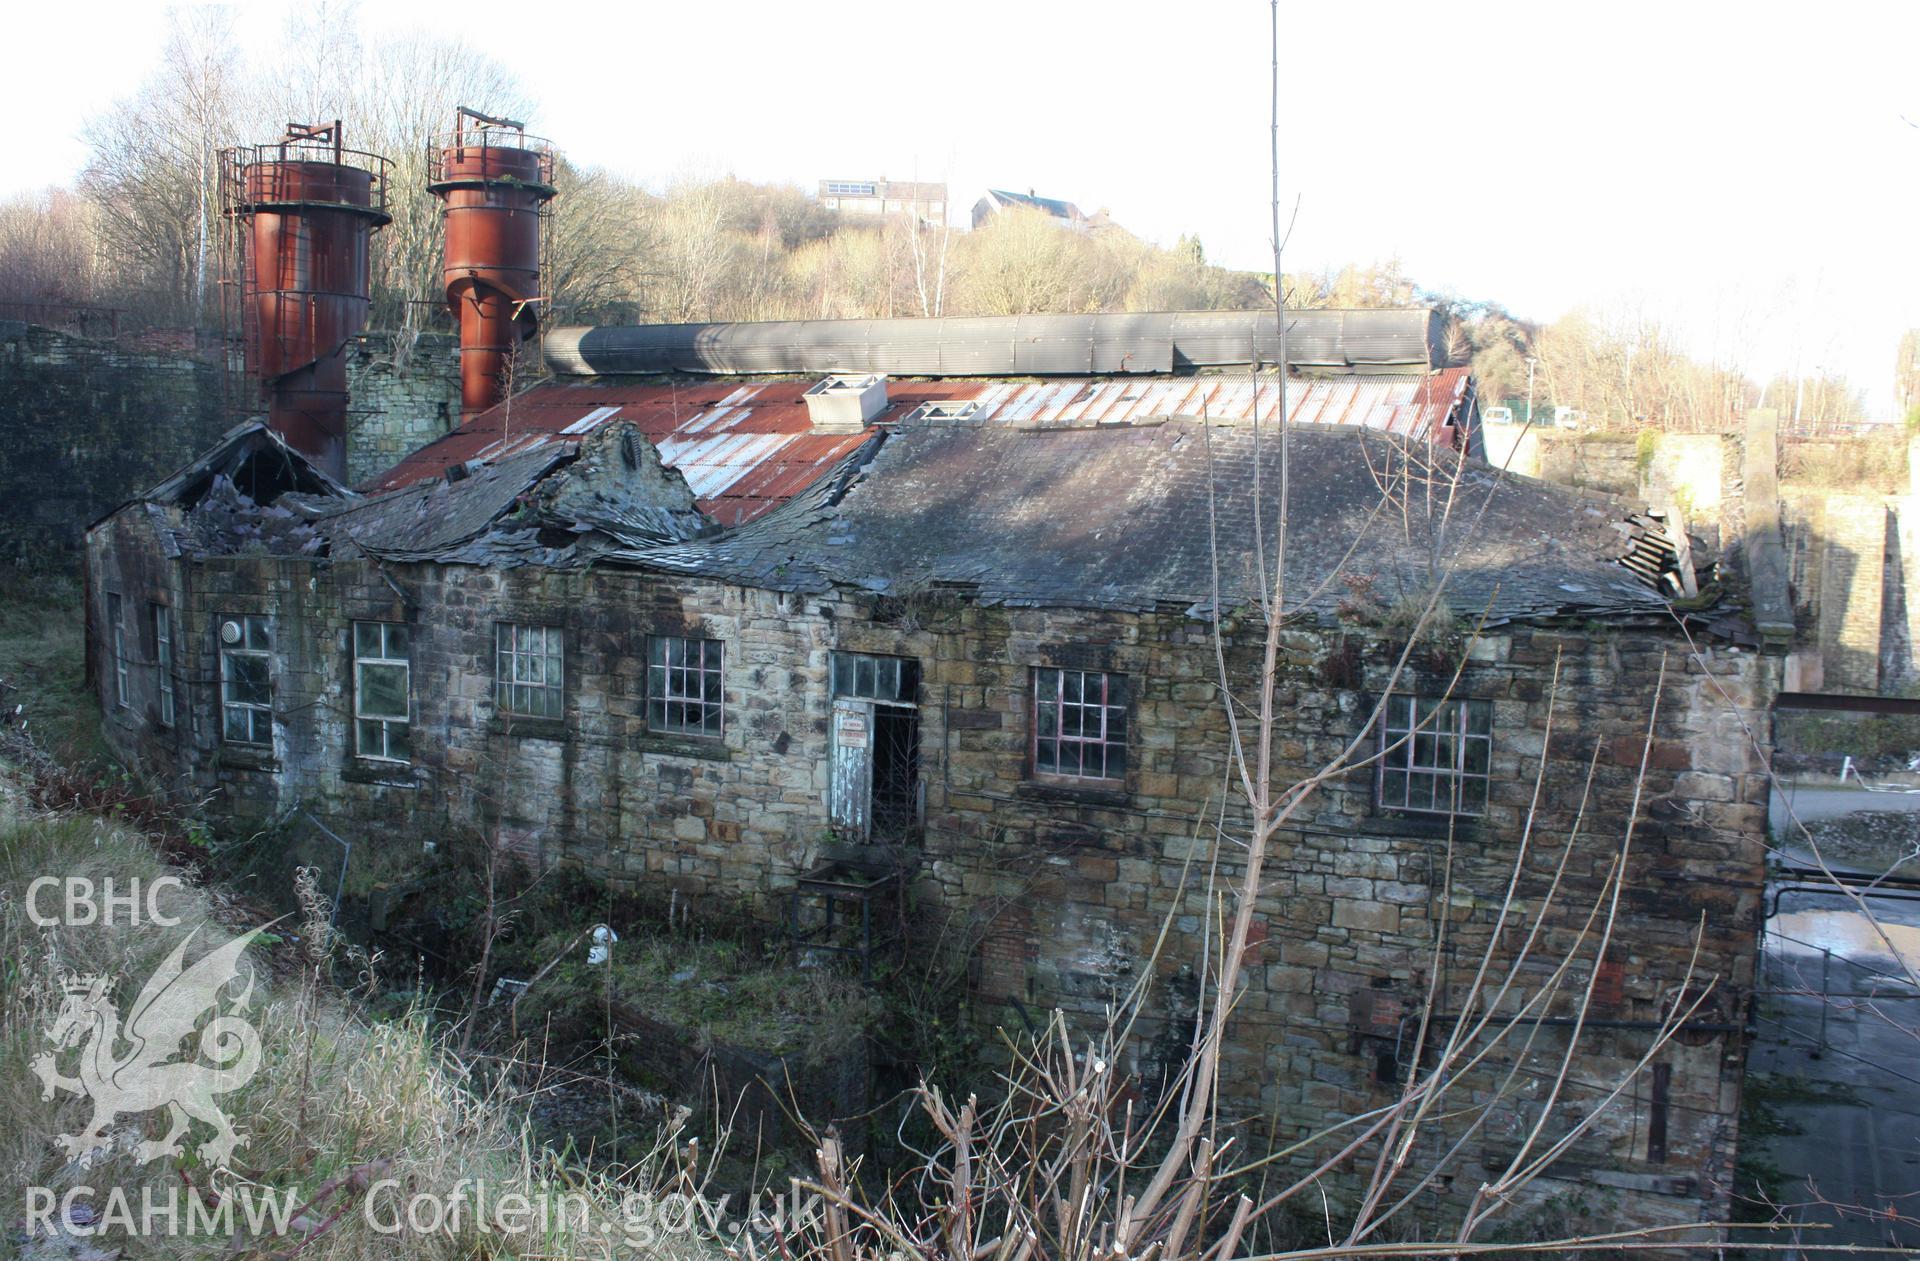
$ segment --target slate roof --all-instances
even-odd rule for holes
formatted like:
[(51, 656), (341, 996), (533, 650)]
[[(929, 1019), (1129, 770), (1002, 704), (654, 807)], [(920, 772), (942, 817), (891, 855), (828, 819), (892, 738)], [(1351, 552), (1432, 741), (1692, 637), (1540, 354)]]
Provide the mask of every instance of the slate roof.
[(349, 542), (386, 559), (405, 560), (445, 557), (486, 533), (550, 472), (576, 454), (575, 443), (560, 443), (515, 455), (474, 469), (470, 475), (452, 483), (437, 477), (340, 509), (327, 510), (319, 527), (337, 544)]
[[(615, 553), (629, 563), (776, 589), (823, 592), (837, 585), (895, 594), (933, 586), (963, 589), (983, 603), (1144, 610), (1170, 603), (1199, 611), (1210, 603), (1209, 470), (1217, 509), (1222, 590), (1227, 607), (1246, 605), (1254, 597), (1253, 509), (1256, 465), (1268, 528), (1278, 518), (1279, 446), (1272, 428), (1213, 428), (1178, 420), (1125, 427), (1042, 428), (910, 426), (889, 437), (870, 460), (748, 526), (708, 541)], [(1537, 616), (1658, 612), (1666, 602), (1619, 565), (1627, 507), (1614, 499), (1500, 472), (1480, 461), (1466, 460), (1446, 523), (1417, 473), (1458, 459), (1418, 442), (1360, 429), (1296, 426), (1290, 431), (1289, 603), (1329, 618), (1361, 599), (1382, 606), (1429, 591), (1437, 568), (1457, 559), (1447, 600), (1459, 615), (1501, 622)]]
[[(1134, 415), (1121, 424), (1086, 406), (1072, 416), (1039, 405), (953, 419), (916, 414), (862, 435), (850, 452), (797, 495), (728, 531), (698, 511), (693, 488), (630, 423), (598, 424), (561, 439), (365, 499), (324, 480), (261, 426), (245, 426), (140, 501), (181, 514), (173, 531), (182, 550), (207, 554), (263, 547), (282, 554), (363, 553), (392, 559), (504, 565), (623, 564), (776, 590), (824, 593), (837, 587), (900, 595), (932, 587), (959, 590), (986, 604), (1146, 610), (1169, 605), (1200, 613), (1211, 604), (1210, 500), (1214, 503), (1223, 605), (1250, 605), (1258, 591), (1253, 546), (1256, 487), (1268, 531), (1279, 518), (1280, 445), (1275, 425)], [(1621, 561), (1648, 540), (1628, 505), (1611, 497), (1508, 474), (1420, 439), (1355, 426), (1289, 425), (1289, 606), (1327, 618), (1423, 596), (1449, 565), (1448, 603), (1462, 617), (1496, 623), (1545, 616), (1658, 614), (1669, 605)], [(1634, 557), (1656, 580), (1662, 559)]]
[(987, 198), (1009, 206), (1021, 206), (1039, 210), (1053, 217), (1068, 220), (1079, 220), (1085, 217), (1075, 203), (1061, 199), (1040, 197), (1034, 194), (997, 189), (988, 189)]

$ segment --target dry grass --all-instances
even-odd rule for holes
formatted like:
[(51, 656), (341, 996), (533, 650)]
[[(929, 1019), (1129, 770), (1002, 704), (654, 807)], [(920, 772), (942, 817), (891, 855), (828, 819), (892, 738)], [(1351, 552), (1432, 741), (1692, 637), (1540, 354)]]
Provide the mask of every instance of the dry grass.
[(83, 680), (85, 651), (82, 595), (78, 581), (70, 576), (38, 575), (31, 578), (0, 568), (0, 711), (21, 707), (20, 718), (39, 744), (66, 765), (95, 771), (106, 762), (106, 749), (100, 737), (97, 707)]
[(1797, 485), (1829, 488), (1865, 494), (1904, 494), (1908, 489), (1908, 458), (1907, 435), (1903, 432), (1842, 439), (1790, 440), (1783, 444), (1781, 480)]
[[(316, 975), (322, 970), (292, 944), (301, 930), (278, 923), (279, 946), (249, 951), (259, 971), (246, 1014), (263, 1042), (261, 1068), (249, 1083), (218, 1101), (248, 1136), (227, 1173), (209, 1169), (188, 1153), (142, 1163), (129, 1147), (164, 1131), (163, 1113), (122, 1116), (109, 1132), (116, 1144), (85, 1167), (51, 1144), (56, 1133), (78, 1133), (91, 1116), (91, 1104), (69, 1093), (47, 1102), (29, 1063), (43, 1051), (70, 973), (94, 973), (117, 977), (116, 1006), (124, 1013), (132, 995), (188, 931), (198, 932), (197, 944), (230, 940), (236, 916), (203, 890), (189, 885), (164, 901), (180, 927), (37, 926), (27, 919), (27, 883), (41, 874), (149, 882), (169, 872), (144, 838), (89, 815), (36, 813), (20, 789), (0, 783), (0, 1030), (0, 1153), (13, 1187), (92, 1188), (95, 1206), (117, 1186), (137, 1205), (144, 1187), (156, 1195), (238, 1193), (239, 1183), (320, 1199), (282, 1237), (144, 1237), (94, 1241), (130, 1256), (371, 1258), (397, 1255), (603, 1257), (620, 1251), (621, 1233), (601, 1234), (599, 1222), (620, 1222), (622, 1195), (662, 1191), (676, 1143), (671, 1133), (634, 1169), (593, 1172), (564, 1164), (528, 1137), (524, 1094), (505, 1084), (485, 1085), (437, 1045), (428, 1021), (417, 1008), (391, 1021), (370, 1021)], [(440, 1235), (379, 1234), (364, 1209), (381, 1178), (398, 1182), (374, 1203), (397, 1208), (414, 1194), (451, 1196), (462, 1178), (485, 1181), (489, 1195), (580, 1195), (594, 1220), (515, 1236), (480, 1236), (468, 1221)], [(14, 1234), (0, 1237), (0, 1255), (66, 1256), (71, 1242)], [(705, 1256), (707, 1246), (689, 1235), (650, 1242), (648, 1256)], [(196, 1126), (190, 1144), (208, 1133)]]

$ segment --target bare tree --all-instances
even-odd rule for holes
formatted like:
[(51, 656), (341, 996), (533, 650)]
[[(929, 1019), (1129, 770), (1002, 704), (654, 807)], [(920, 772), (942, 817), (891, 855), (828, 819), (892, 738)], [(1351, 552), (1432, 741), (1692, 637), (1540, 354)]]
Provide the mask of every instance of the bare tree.
[(1083, 238), (1058, 224), (1042, 211), (1020, 207), (998, 214), (989, 224), (968, 234), (960, 282), (959, 303), (969, 314), (1006, 315), (1048, 311), (1077, 311), (1086, 309)]
[(88, 125), (84, 134), (91, 155), (79, 181), (81, 191), (97, 209), (97, 226), (111, 266), (138, 297), (138, 306), (156, 319), (202, 323), (208, 318), (218, 224), (217, 151), (237, 140), (243, 102), (241, 66), (229, 12), (219, 7), (170, 9), (168, 33), (158, 69), (137, 91)]
[(677, 184), (661, 202), (652, 207), (648, 225), (653, 248), (646, 267), (649, 282), (644, 301), (648, 310), (659, 318), (677, 322), (719, 317), (735, 293), (738, 275), (746, 269), (747, 243), (727, 222), (733, 204), (723, 183), (717, 181)]
[(546, 289), (551, 298), (545, 314), (548, 323), (623, 322), (638, 318), (637, 296), (645, 284), (641, 272), (645, 259), (652, 251), (644, 210), (645, 193), (600, 169), (579, 167), (561, 155), (556, 159), (556, 196), (551, 205), (555, 223), (543, 262)]
[(531, 103), (506, 67), (458, 39), (419, 30), (367, 46), (357, 37), (357, 5), (336, 3), (296, 16), (289, 25), (280, 57), (301, 72), (269, 78), (263, 94), (273, 115), (293, 119), (342, 119), (349, 146), (381, 155), (388, 163), (387, 209), (393, 221), (375, 235), (372, 325), (410, 335), (436, 320), (443, 303), (442, 232), (439, 202), (425, 194), (430, 151), (451, 129), (457, 108), (464, 105), (497, 116), (522, 117)]
[(921, 220), (917, 214), (911, 214), (907, 221), (915, 291), (921, 316), (926, 319), (945, 315), (949, 263), (952, 253), (953, 230), (950, 218), (944, 214), (937, 229)]
[(86, 304), (98, 301), (101, 284), (98, 262), (96, 213), (90, 203), (65, 190), (52, 189), (19, 195), (0, 203), (0, 301), (23, 304)]

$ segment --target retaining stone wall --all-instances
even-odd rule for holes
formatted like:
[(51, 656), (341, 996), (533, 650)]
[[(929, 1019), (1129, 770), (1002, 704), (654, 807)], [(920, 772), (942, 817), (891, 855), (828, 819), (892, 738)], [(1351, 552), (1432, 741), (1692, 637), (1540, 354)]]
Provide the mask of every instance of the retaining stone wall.
[[(0, 501), (8, 506), (0, 521), (0, 563), (31, 570), (68, 568), (76, 561), (85, 525), (204, 453), (239, 417), (227, 411), (215, 358), (145, 351), (15, 321), (0, 321)], [(391, 338), (377, 333), (358, 340), (349, 352), (350, 419), (349, 476), (356, 481), (370, 476), (448, 430), (458, 419), (458, 378), (452, 337), (424, 334), (396, 368)]]

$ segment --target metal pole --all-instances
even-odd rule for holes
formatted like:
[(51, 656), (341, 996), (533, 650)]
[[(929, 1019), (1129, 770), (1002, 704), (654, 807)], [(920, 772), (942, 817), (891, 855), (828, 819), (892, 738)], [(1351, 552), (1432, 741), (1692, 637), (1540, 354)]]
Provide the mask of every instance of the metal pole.
[(1822, 948), (1822, 978), (1819, 995), (1820, 1015), (1818, 1042), (1816, 1049), (1810, 1053), (1810, 1058), (1821, 1059), (1827, 1047), (1828, 1017), (1830, 1002), (1828, 992), (1830, 988), (1830, 969), (1832, 954), (1831, 948)]
[(871, 917), (872, 903), (871, 895), (861, 898), (862, 918), (861, 930), (862, 942), (861, 950), (862, 976), (863, 983), (871, 983), (871, 971), (872, 935)]
[(1537, 358), (1529, 356), (1526, 361), (1528, 366), (1527, 405), (1526, 421), (1529, 426), (1533, 422), (1534, 400), (1534, 377)]

